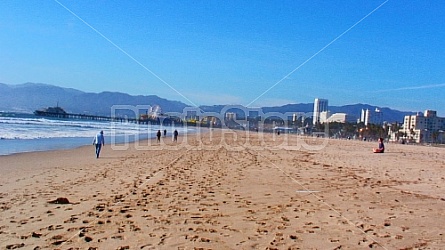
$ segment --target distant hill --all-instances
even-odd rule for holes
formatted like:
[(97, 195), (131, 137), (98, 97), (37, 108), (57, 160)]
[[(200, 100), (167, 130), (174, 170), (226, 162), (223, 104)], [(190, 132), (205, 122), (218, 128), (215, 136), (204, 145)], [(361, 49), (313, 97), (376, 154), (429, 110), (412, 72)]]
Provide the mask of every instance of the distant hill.
[[(132, 96), (124, 93), (114, 92), (89, 93), (69, 88), (65, 88), (44, 84), (29, 83), (17, 85), (0, 84), (0, 111), (6, 111), (32, 113), (34, 110), (58, 105), (63, 108), (69, 113), (75, 113), (99, 115), (110, 116), (112, 105), (129, 105), (133, 106), (140, 105), (159, 105), (163, 112), (181, 112), (187, 105), (181, 102), (164, 99), (154, 95), (142, 96), (144, 95)], [(134, 116), (134, 111), (128, 111), (120, 110), (118, 114), (123, 115)]]
[[(142, 96), (144, 95), (133, 96), (125, 93), (113, 92), (89, 93), (70, 88), (64, 88), (46, 84), (27, 83), (18, 85), (9, 85), (0, 83), (0, 111), (6, 111), (32, 113), (34, 110), (58, 105), (63, 108), (69, 113), (75, 113), (99, 115), (110, 116), (112, 105), (128, 105), (132, 106), (141, 105), (159, 105), (163, 112), (183, 112), (184, 108), (189, 106), (181, 102), (166, 99), (153, 95)], [(346, 113), (359, 119), (362, 109), (367, 109), (374, 110), (378, 108), (383, 112), (383, 121), (393, 122), (395, 121), (402, 122), (405, 115), (414, 114), (414, 112), (407, 112), (395, 110), (385, 107), (379, 107), (366, 104), (352, 104), (354, 105), (334, 106), (329, 106), (330, 113)], [(298, 104), (289, 104), (281, 106), (269, 107), (262, 107), (263, 113), (272, 112), (277, 112), (281, 113), (292, 112), (300, 112), (309, 113), (313, 111), (313, 103), (302, 103)], [(214, 105), (212, 106), (200, 106), (201, 110), (205, 112), (215, 112), (219, 113), (226, 105)], [(134, 112), (121, 110), (118, 114), (123, 115), (134, 116)], [(229, 112), (244, 113), (244, 111), (235, 109)]]

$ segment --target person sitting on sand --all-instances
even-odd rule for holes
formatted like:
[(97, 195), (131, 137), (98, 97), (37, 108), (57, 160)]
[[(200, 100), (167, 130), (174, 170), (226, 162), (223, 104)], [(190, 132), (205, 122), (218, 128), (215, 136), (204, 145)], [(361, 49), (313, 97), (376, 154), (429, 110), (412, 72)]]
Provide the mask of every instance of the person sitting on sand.
[(379, 144), (379, 147), (378, 148), (374, 148), (373, 151), (375, 153), (384, 153), (385, 148), (384, 147), (383, 138), (379, 138), (378, 140)]

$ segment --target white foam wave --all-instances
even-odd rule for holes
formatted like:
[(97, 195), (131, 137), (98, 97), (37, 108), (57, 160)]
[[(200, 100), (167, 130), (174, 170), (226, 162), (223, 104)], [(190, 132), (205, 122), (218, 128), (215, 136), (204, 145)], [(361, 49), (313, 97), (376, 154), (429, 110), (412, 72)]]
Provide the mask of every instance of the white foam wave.
[[(133, 135), (145, 135), (152, 138), (152, 134), (162, 127), (158, 126), (155, 126), (143, 124), (110, 122), (92, 121), (72, 120), (55, 120), (43, 118), (22, 118), (0, 117), (0, 139), (28, 139), (51, 138), (64, 138), (87, 137), (93, 137), (98, 131), (103, 130), (106, 135), (110, 136)], [(177, 128), (179, 132), (184, 132), (185, 128)]]

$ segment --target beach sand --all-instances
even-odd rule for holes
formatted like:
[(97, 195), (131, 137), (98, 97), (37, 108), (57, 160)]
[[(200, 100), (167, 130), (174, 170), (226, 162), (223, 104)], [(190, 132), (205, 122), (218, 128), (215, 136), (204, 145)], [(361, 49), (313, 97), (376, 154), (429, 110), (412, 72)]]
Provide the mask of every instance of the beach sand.
[[(385, 154), (372, 154), (372, 148), (377, 146), (377, 142), (352, 141), (267, 134), (213, 130), (179, 138), (179, 143), (173, 143), (169, 137), (158, 146), (154, 141), (139, 142), (124, 150), (106, 144), (100, 159), (95, 159), (93, 146), (69, 150), (29, 153), (0, 157), (0, 249), (370, 249), (445, 249), (445, 149), (441, 148), (410, 145), (387, 144)], [(58, 198), (67, 198), (70, 204), (51, 204)]]

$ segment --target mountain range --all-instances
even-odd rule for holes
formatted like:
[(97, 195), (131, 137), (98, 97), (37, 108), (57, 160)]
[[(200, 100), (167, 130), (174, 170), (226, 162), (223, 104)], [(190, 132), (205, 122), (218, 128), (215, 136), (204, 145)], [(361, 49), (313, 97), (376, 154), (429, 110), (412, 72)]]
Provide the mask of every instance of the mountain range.
[[(154, 95), (142, 96), (143, 95), (133, 96), (128, 94), (113, 92), (87, 93), (76, 89), (66, 88), (45, 84), (28, 83), (17, 85), (0, 84), (0, 110), (5, 111), (28, 113), (32, 113), (34, 110), (41, 109), (52, 106), (59, 106), (69, 113), (97, 115), (110, 116), (111, 108), (114, 105), (127, 105), (131, 106), (142, 105), (159, 105), (163, 112), (182, 111), (187, 105), (181, 102), (168, 100)], [(118, 110), (119, 115), (135, 116), (133, 111), (128, 111)]]
[[(141, 105), (160, 106), (163, 112), (183, 112), (184, 108), (189, 106), (179, 101), (169, 100), (153, 95), (141, 95), (133, 96), (125, 93), (113, 92), (89, 93), (70, 88), (64, 88), (47, 84), (33, 83), (28, 83), (16, 85), (12, 85), (0, 83), (0, 111), (13, 112), (31, 113), (35, 110), (57, 105), (64, 108), (69, 113), (73, 113), (99, 115), (109, 116), (112, 105), (127, 105), (132, 106)], [(383, 114), (383, 120), (390, 122), (402, 122), (405, 115), (415, 114), (412, 112), (400, 111), (385, 107), (379, 107), (367, 104), (358, 104), (339, 106), (329, 106), (330, 113), (344, 113), (359, 118), (362, 109), (374, 110), (377, 108), (381, 110)], [(287, 112), (303, 112), (305, 113), (313, 111), (313, 103), (300, 103), (298, 104), (289, 104), (281, 106), (267, 107), (262, 107), (263, 113), (272, 112), (286, 113)], [(226, 105), (214, 105), (212, 106), (199, 106), (200, 109), (207, 112), (220, 112)], [(128, 111), (118, 110), (120, 115), (134, 116), (134, 111)]]

